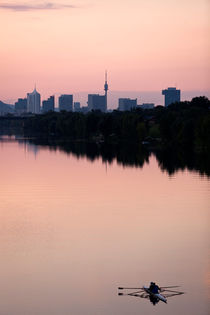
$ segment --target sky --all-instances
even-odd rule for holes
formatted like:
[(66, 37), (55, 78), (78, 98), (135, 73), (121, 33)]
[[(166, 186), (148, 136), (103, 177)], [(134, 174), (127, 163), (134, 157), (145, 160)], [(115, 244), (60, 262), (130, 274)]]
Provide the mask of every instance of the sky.
[(108, 70), (109, 88), (113, 91), (160, 91), (169, 86), (176, 86), (182, 90), (190, 91), (205, 91), (209, 89), (210, 75), (210, 45), (209, 41), (210, 27), (210, 0), (81, 0), (0, 0), (0, 9), (0, 100), (16, 99), (20, 97), (25, 97), (27, 92), (32, 91), (36, 82), (38, 90), (44, 98), (57, 93), (77, 93), (83, 91), (97, 91), (101, 93), (103, 89), (105, 68)]

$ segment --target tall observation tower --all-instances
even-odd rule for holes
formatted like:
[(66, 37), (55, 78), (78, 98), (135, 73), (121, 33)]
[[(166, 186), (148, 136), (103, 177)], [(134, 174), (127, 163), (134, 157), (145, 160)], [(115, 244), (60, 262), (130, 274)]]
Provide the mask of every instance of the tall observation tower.
[(108, 90), (107, 75), (107, 71), (105, 71), (105, 82), (104, 86), (105, 96), (106, 110), (107, 112), (107, 94)]

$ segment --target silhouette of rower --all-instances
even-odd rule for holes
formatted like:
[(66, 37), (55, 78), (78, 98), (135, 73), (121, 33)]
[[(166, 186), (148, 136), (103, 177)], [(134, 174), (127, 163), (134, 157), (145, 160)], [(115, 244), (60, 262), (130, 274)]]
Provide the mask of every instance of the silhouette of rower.
[(150, 285), (149, 290), (154, 294), (158, 294), (160, 290), (160, 288), (158, 287), (159, 286), (154, 283), (156, 282), (151, 282)]

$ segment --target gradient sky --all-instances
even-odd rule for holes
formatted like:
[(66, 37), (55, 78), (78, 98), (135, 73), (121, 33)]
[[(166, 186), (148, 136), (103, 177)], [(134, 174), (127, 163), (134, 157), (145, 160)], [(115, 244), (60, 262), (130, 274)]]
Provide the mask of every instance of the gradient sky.
[(108, 68), (110, 90), (160, 90), (168, 86), (175, 85), (183, 90), (205, 90), (209, 89), (210, 69), (210, 47), (209, 43), (210, 25), (210, 0), (204, 0), (85, 0), (0, 0), (0, 28), (1, 32), (0, 61), (0, 100), (22, 97), (33, 90), (35, 81), (40, 93), (45, 96), (56, 93), (73, 93), (81, 91), (96, 90), (101, 91), (104, 83), (104, 70)]

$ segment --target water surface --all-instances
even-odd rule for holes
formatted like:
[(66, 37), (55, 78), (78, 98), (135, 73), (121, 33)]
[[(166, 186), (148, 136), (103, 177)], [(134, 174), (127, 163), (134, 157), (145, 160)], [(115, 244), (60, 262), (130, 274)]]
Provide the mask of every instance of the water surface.
[[(103, 162), (100, 157), (92, 162), (85, 157), (79, 158), (72, 154), (68, 154), (59, 150), (8, 139), (0, 142), (0, 251), (1, 257), (0, 280), (0, 315), (71, 315), (166, 314), (174, 314), (208, 315), (210, 290), (209, 248), (209, 224), (210, 182), (207, 176), (201, 176), (196, 172), (186, 170), (177, 172), (171, 176), (159, 168), (156, 158), (152, 155), (142, 167), (127, 167), (120, 165), (114, 160), (111, 164)], [(186, 294), (169, 298), (167, 305), (161, 302), (154, 306), (147, 300), (128, 296), (122, 297), (117, 295), (117, 286), (139, 286), (146, 285), (151, 281), (155, 281), (160, 285), (179, 285)]]

